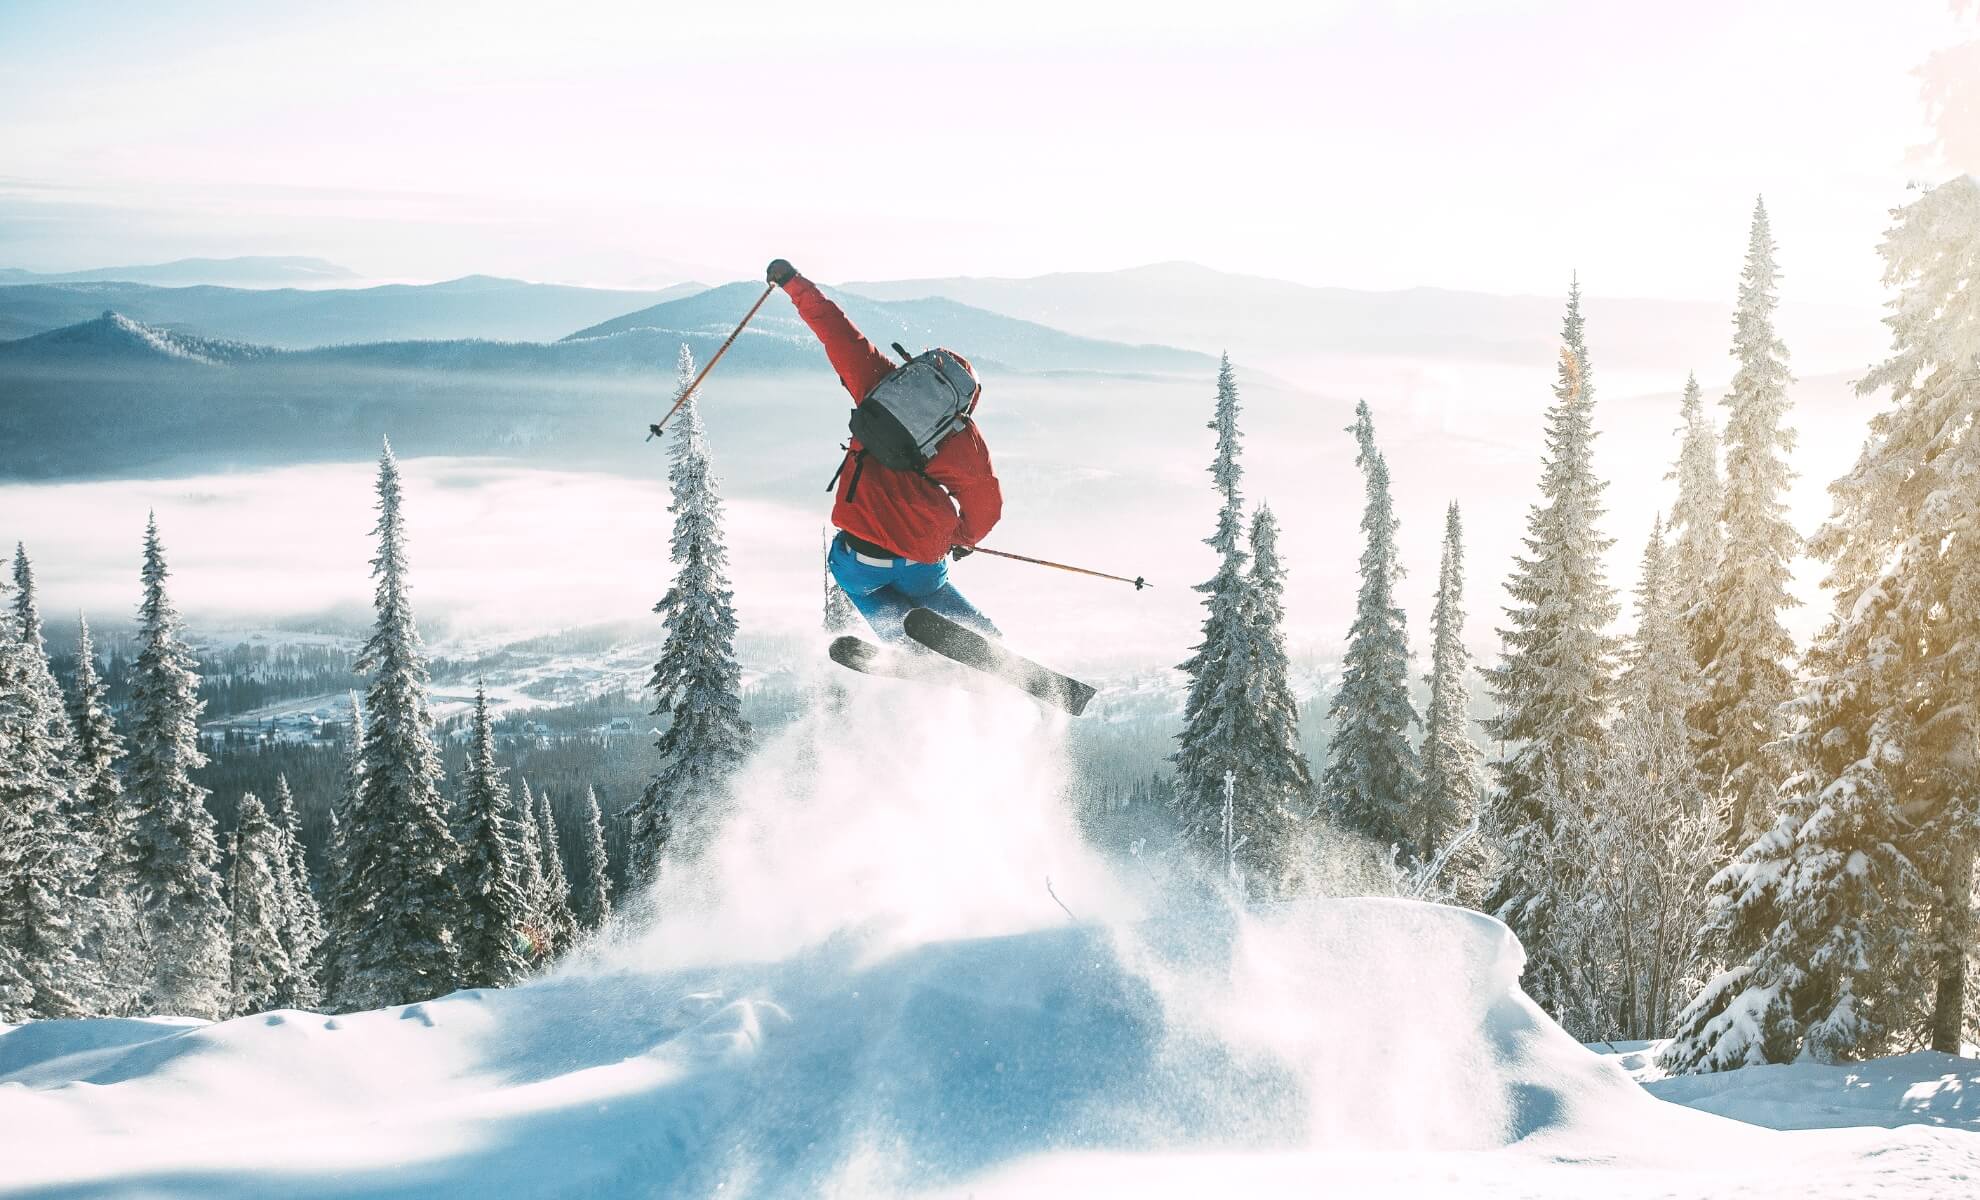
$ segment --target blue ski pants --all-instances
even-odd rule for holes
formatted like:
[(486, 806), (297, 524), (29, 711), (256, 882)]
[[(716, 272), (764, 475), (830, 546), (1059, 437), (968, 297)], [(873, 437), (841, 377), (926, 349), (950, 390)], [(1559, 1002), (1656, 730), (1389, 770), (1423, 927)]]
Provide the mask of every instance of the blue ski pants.
[(950, 583), (947, 559), (928, 564), (902, 558), (882, 558), (854, 551), (842, 533), (832, 541), (828, 562), (833, 579), (883, 641), (898, 643), (907, 641), (903, 625), (906, 614), (914, 607), (924, 607), (993, 638), (1000, 635), (995, 626)]

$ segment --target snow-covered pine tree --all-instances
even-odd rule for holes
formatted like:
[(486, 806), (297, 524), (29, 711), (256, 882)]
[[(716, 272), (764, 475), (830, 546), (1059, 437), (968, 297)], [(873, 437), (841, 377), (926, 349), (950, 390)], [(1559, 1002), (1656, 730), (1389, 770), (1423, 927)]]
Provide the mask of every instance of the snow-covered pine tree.
[(844, 589), (840, 587), (831, 573), (829, 563), (831, 547), (835, 534), (831, 527), (827, 526), (824, 532), (823, 630), (833, 636), (854, 632), (863, 626), (863, 622)]
[(1810, 681), (1790, 710), (1796, 723), (1786, 748), (1797, 771), (1786, 780), (1772, 826), (1715, 876), (1705, 936), (1709, 954), (1732, 965), (1707, 982), (1680, 1015), (1674, 1035), (1663, 1051), (1662, 1065), (1671, 1072), (1710, 1072), (1808, 1057), (1827, 1062), (1882, 1051), (1911, 1008), (1919, 943), (1909, 915), (1926, 902), (1930, 884), (1902, 848), (1909, 827), (1891, 771), (1913, 733), (1904, 704), (1862, 687), (1872, 669), (1860, 653), (1868, 636), (1888, 636), (1886, 596), (1872, 582), (1852, 587), (1861, 606), (1840, 595), (1838, 616), (1805, 658)]
[(467, 770), (460, 795), (462, 863), (458, 874), (467, 912), (458, 936), (461, 954), (460, 981), (463, 987), (504, 987), (528, 974), (524, 930), (529, 918), (528, 898), (519, 879), (517, 859), (519, 851), (510, 830), (512, 799), (498, 767), (485, 687), (477, 686)]
[(410, 602), (401, 474), (388, 442), (381, 455), (377, 484), (379, 552), (374, 561), (376, 624), (356, 666), (372, 676), (366, 692), (362, 776), (350, 826), (343, 834), (354, 893), (351, 914), (358, 919), (340, 934), (340, 952), (348, 958), (340, 1004), (368, 1008), (427, 998), (450, 990), (457, 981), (458, 950), (451, 933), (461, 925), (461, 899), (453, 876), (460, 857), (440, 790), (441, 766), (428, 705), (428, 670)]
[(1694, 373), (1688, 376), (1681, 406), (1682, 438), (1679, 458), (1667, 478), (1677, 481), (1677, 497), (1666, 533), (1672, 548), (1670, 579), (1676, 610), (1685, 626), (1695, 654), (1716, 639), (1709, 632), (1710, 607), (1707, 603), (1713, 581), (1718, 577), (1724, 541), (1723, 531), (1724, 493), (1718, 461), (1719, 433), (1703, 407), (1702, 392)]
[(1626, 668), (1617, 685), (1619, 715), (1604, 742), (1595, 784), (1589, 791), (1586, 826), (1556, 844), (1577, 860), (1561, 870), (1581, 884), (1556, 927), (1556, 943), (1573, 969), (1574, 1003), (1568, 1028), (1582, 1039), (1648, 1039), (1666, 1033), (1695, 986), (1708, 881), (1723, 833), (1722, 810), (1700, 780), (1695, 761), (1695, 737), (1688, 720), (1701, 688), (1698, 669), (1678, 610), (1672, 558), (1659, 520), (1646, 546), (1637, 594), (1637, 625), (1624, 653)]
[[(1183, 841), (1207, 861), (1223, 861), (1223, 776), (1241, 768), (1249, 699), (1244, 692), (1254, 640), (1246, 618), (1251, 607), (1241, 483), (1240, 397), (1227, 353), (1220, 362), (1215, 407), (1207, 427), (1216, 433), (1214, 456), (1209, 470), (1221, 502), (1214, 533), (1205, 541), (1220, 557), (1215, 575), (1194, 589), (1206, 597), (1202, 639), (1180, 668), (1190, 679), (1178, 749), (1173, 757), (1177, 775), (1172, 795)], [(1253, 823), (1248, 808), (1234, 822), (1246, 836)], [(1251, 797), (1244, 795), (1238, 804), (1249, 805)]]
[(1881, 245), (1887, 285), (1898, 290), (1886, 321), (1892, 332), (1892, 354), (1859, 384), (1865, 395), (1889, 387), (1892, 404), (1872, 418), (1869, 437), (1852, 472), (1831, 485), (1836, 513), (1813, 539), (1812, 550), (1831, 566), (1827, 585), (1836, 592), (1836, 619), (1819, 644), (1828, 662), (1827, 685), (1873, 701), (1871, 758), (1857, 770), (1875, 771), (1902, 805), (1903, 825), (1889, 832), (1931, 883), (1928, 911), (1911, 914), (1921, 924), (1920, 959), (1898, 971), (1932, 981), (1930, 1013), (1920, 1015), (1933, 1048), (1958, 1054), (1973, 933), (1974, 858), (1980, 815), (1975, 778), (1980, 719), (1971, 702), (1980, 669), (1980, 309), (1980, 181), (1964, 175), (1927, 191), (1894, 214), (1898, 220)]
[(145, 595), (139, 610), (138, 652), (130, 673), (128, 754), (125, 786), (135, 818), (132, 834), (133, 872), (151, 965), (143, 1007), (148, 1012), (213, 1017), (227, 1004), (229, 961), (228, 912), (219, 871), (220, 850), (215, 821), (205, 806), (206, 790), (193, 782), (189, 773), (207, 761), (198, 744), (199, 699), (195, 660), (164, 586), (169, 575), (154, 515), (148, 520), (142, 576)]
[(125, 747), (115, 728), (107, 701), (107, 685), (98, 673), (94, 645), (86, 619), (78, 618), (77, 666), (67, 711), (73, 736), (75, 793), (85, 837), (101, 856), (97, 878), (115, 877), (121, 867), (116, 858), (126, 846), (131, 821), (118, 768)]
[(576, 939), (577, 925), (571, 906), (568, 876), (563, 865), (560, 841), (548, 792), (538, 794), (536, 815), (545, 897), (545, 925), (543, 931), (552, 955), (562, 955)]
[(548, 885), (543, 870), (540, 827), (536, 819), (536, 800), (527, 779), (523, 779), (514, 818), (518, 885), (525, 899), (525, 931), (529, 945), (529, 955), (536, 960), (546, 960), (552, 953), (548, 935), (552, 922)]
[(1973, 888), (1974, 758), (1980, 724), (1969, 700), (1980, 669), (1980, 392), (1980, 280), (1980, 182), (1964, 176), (1929, 190), (1901, 209), (1880, 248), (1896, 298), (1890, 303), (1891, 356), (1861, 381), (1861, 391), (1892, 390), (1851, 473), (1831, 484), (1835, 512), (1809, 545), (1828, 565), (1835, 613), (1806, 656), (1788, 744), (1795, 767), (1773, 824), (1715, 881), (1715, 945), (1731, 966), (1695, 998), (1665, 1056), (1671, 1070), (1711, 1071), (1752, 1063), (1868, 1056), (1928, 1034), (1935, 1048), (1958, 1047)]
[(1569, 292), (1554, 402), (1547, 411), (1540, 503), (1529, 509), (1524, 555), (1518, 557), (1507, 586), (1511, 599), (1500, 664), (1483, 672), (1500, 710), (1485, 728), (1509, 750), (1505, 758), (1492, 764), (1499, 788), (1490, 806), (1501, 871), (1485, 906), (1518, 933), (1528, 953), (1524, 987), (1549, 1012), (1560, 1012), (1567, 996), (1566, 968), (1550, 942), (1549, 926), (1567, 880), (1556, 878), (1546, 849), (1556, 839), (1555, 814), (1580, 812), (1593, 779), (1611, 692), (1613, 643), (1606, 631), (1619, 609), (1605, 577), (1602, 556), (1612, 544), (1597, 528), (1605, 484), (1593, 471), (1593, 390), (1577, 281)]
[[(672, 446), (669, 478), (674, 518), (670, 552), (677, 569), (672, 586), (655, 607), (668, 633), (648, 686), (656, 699), (653, 714), (670, 720), (656, 745), (664, 762), (631, 812), (630, 840), (634, 877), (645, 882), (656, 878), (668, 839), (712, 803), (747, 753), (752, 733), (741, 713), (740, 668), (734, 649), (736, 626), (721, 523), (722, 507), (695, 396), (683, 405)], [(694, 358), (684, 342), (677, 361), (680, 395), (694, 379)]]
[(1248, 843), (1259, 847), (1247, 860), (1254, 878), (1268, 878), (1272, 870), (1284, 870), (1295, 849), (1299, 826), (1309, 808), (1313, 787), (1310, 768), (1299, 744), (1300, 707), (1291, 687), (1285, 637), (1283, 598), (1286, 572), (1277, 550), (1278, 522), (1269, 506), (1261, 505), (1251, 520), (1249, 539), (1251, 562), (1246, 591), (1246, 620), (1250, 637), (1242, 689), (1250, 699), (1234, 786), (1247, 800), (1243, 829)]
[(1361, 525), (1365, 545), (1358, 564), (1361, 584), (1339, 685), (1329, 710), (1333, 730), (1321, 786), (1321, 796), (1342, 825), (1386, 850), (1394, 846), (1405, 861), (1416, 858), (1423, 826), (1423, 785), (1420, 763), (1407, 735), (1419, 719), (1408, 694), (1408, 655), (1405, 618), (1393, 594), (1402, 571), (1395, 539), (1400, 525), (1392, 506), (1386, 461), (1375, 443), (1372, 417), (1365, 400), (1357, 405), (1355, 422), (1349, 429), (1358, 444), (1357, 463), (1364, 475), (1366, 500)]
[(288, 908), (284, 894), (285, 852), (278, 828), (273, 824), (260, 800), (251, 792), (241, 796), (229, 878), (230, 958), (228, 1016), (240, 1016), (263, 1012), (277, 1005), (277, 997), (291, 986), (297, 971), (290, 960), (283, 932)]
[(1463, 639), (1465, 619), (1462, 518), (1454, 500), (1448, 505), (1435, 603), (1430, 624), (1433, 643), (1432, 669), (1426, 680), (1431, 690), (1421, 753), (1423, 784), (1422, 818), (1416, 849), (1420, 860), (1430, 862), (1462, 835), (1466, 842), (1451, 853), (1442, 869), (1442, 886), (1463, 903), (1477, 903), (1483, 898), (1482, 845), (1471, 829), (1483, 791), (1482, 756), (1471, 735), (1469, 714), (1471, 657)]
[(108, 686), (98, 673), (96, 653), (86, 618), (78, 617), (77, 669), (67, 711), (74, 738), (74, 789), (81, 832), (97, 856), (89, 891), (94, 912), (85, 944), (104, 986), (93, 1007), (103, 1015), (124, 1015), (132, 1012), (145, 987), (147, 967), (136, 899), (132, 836), (136, 821), (123, 787), (119, 766), (125, 747), (115, 728), (107, 700)]
[(586, 795), (586, 814), (583, 858), (579, 877), (576, 916), (584, 930), (594, 931), (603, 927), (610, 917), (612, 909), (610, 868), (601, 812), (595, 787), (588, 787)]
[(66, 743), (59, 742), (41, 677), (47, 670), (46, 657), (22, 637), (12, 618), (0, 623), (0, 943), (7, 951), (6, 979), (0, 979), (0, 992), (12, 993), (11, 1005), (19, 1017), (58, 1018), (84, 1016), (96, 990), (94, 973), (78, 951), (89, 931), (87, 893), (92, 862), (71, 823), (72, 801)]
[(1775, 714), (1792, 694), (1794, 641), (1780, 622), (1780, 612), (1798, 603), (1790, 596), (1791, 564), (1802, 542), (1788, 521), (1785, 499), (1793, 477), (1786, 460), (1796, 437), (1783, 423), (1789, 407), (1787, 353), (1773, 326), (1778, 274), (1764, 201), (1756, 201), (1736, 312), (1732, 353), (1739, 363), (1724, 403), (1728, 412), (1725, 434), (1724, 545), (1707, 600), (1706, 695), (1693, 721), (1703, 735), (1701, 759), (1708, 783), (1731, 795), (1729, 836), (1738, 847), (1771, 823), (1772, 793), (1783, 773), (1776, 757), (1767, 748), (1780, 734)]
[(303, 843), (299, 816), (286, 774), (278, 775), (276, 791), (268, 814), (281, 852), (279, 879), (282, 903), (282, 944), (290, 969), (280, 982), (272, 1003), (282, 1008), (315, 1009), (321, 1002), (321, 958), (324, 933), (322, 910), (314, 894)]
[(32, 566), (22, 543), (17, 543), (13, 564), (14, 595), (12, 599), (14, 634), (28, 651), (21, 664), (27, 673), (26, 684), (37, 692), (37, 702), (58, 757), (59, 781), (68, 789), (73, 760), (72, 731), (63, 695), (51, 669), (38, 606)]
[(351, 717), (346, 736), (344, 780), (330, 809), (326, 880), (323, 905), (324, 936), (320, 953), (321, 965), (320, 981), (322, 994), (329, 1007), (344, 1007), (348, 991), (345, 981), (350, 977), (351, 957), (349, 951), (364, 925), (363, 907), (359, 899), (347, 835), (353, 824), (363, 777), (364, 713), (361, 700), (354, 692), (349, 696)]

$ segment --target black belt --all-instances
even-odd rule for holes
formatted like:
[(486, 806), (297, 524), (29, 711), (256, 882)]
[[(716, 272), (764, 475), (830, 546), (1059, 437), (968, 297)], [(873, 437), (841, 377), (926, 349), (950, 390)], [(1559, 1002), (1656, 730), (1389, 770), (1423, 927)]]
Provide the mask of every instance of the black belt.
[(859, 553), (874, 557), (882, 557), (892, 559), (907, 557), (887, 547), (868, 541), (842, 530), (841, 534), (845, 539), (850, 548)]

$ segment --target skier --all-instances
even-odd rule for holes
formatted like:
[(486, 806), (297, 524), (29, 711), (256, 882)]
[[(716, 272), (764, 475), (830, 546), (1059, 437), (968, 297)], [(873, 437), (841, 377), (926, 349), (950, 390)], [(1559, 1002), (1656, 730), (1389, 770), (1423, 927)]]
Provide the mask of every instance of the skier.
[[(1003, 500), (986, 445), (973, 421), (966, 421), (941, 441), (920, 472), (896, 469), (869, 458), (857, 438), (849, 442), (833, 485), (837, 496), (830, 519), (838, 531), (828, 555), (831, 575), (880, 638), (891, 643), (907, 643), (903, 621), (912, 608), (925, 608), (993, 638), (996, 628), (950, 582), (948, 562), (966, 557), (999, 520)], [(841, 311), (785, 259), (770, 262), (765, 281), (783, 290), (821, 343), (856, 407), (899, 365), (868, 341)]]

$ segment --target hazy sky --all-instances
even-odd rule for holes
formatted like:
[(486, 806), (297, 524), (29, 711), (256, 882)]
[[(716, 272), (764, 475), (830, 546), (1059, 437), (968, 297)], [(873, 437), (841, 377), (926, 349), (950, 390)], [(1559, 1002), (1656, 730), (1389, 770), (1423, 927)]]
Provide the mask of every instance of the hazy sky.
[(778, 252), (825, 279), (1112, 268), (1174, 258), (1325, 284), (1383, 287), (1423, 284), (1553, 294), (1572, 267), (1599, 293), (1722, 299), (1754, 193), (1766, 193), (1797, 298), (1863, 301), (1876, 289), (1875, 241), (1909, 177), (1936, 178), (1915, 69), (1934, 51), (1974, 35), (1946, 0), (1733, 0), (1203, 4), (1008, 1), (986, 5), (749, 2), (684, 5), (128, 3), (0, 2), (0, 264), (53, 270), (201, 254), (321, 254), (374, 277), (435, 278), (475, 271), (598, 282), (751, 274)]

